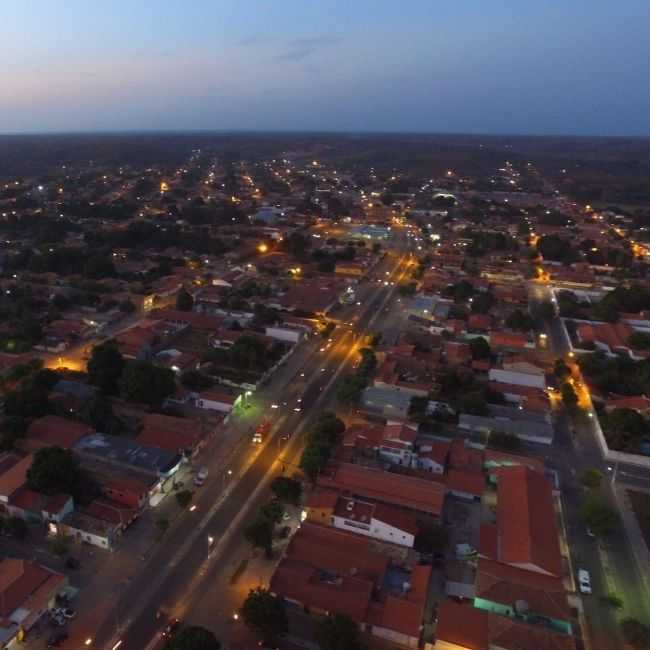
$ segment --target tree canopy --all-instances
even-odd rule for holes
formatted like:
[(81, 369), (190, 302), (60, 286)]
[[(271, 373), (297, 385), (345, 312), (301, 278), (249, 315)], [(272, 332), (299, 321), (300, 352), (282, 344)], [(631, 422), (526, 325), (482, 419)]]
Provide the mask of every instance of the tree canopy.
[(360, 650), (362, 646), (359, 639), (358, 627), (355, 621), (344, 615), (340, 614), (335, 614), (321, 621), (317, 628), (316, 635), (320, 650)]
[(87, 364), (87, 370), (90, 383), (99, 387), (102, 392), (109, 395), (117, 393), (118, 389), (118, 383), (124, 369), (125, 363), (124, 359), (118, 349), (115, 341), (107, 341), (93, 348), (90, 359)]
[(176, 300), (176, 309), (182, 311), (188, 312), (193, 310), (194, 300), (191, 294), (185, 289), (181, 288), (177, 295)]
[(322, 413), (307, 435), (307, 442), (301, 458), (300, 465), (307, 476), (313, 481), (324, 467), (329, 459), (333, 448), (338, 444), (345, 429), (345, 424), (332, 413)]
[(272, 645), (280, 637), (287, 633), (288, 629), (287, 615), (281, 602), (268, 591), (262, 588), (258, 588), (250, 591), (242, 607), (241, 611), (245, 624), (268, 645)]
[(163, 650), (220, 650), (221, 645), (212, 632), (202, 627), (196, 626), (188, 626), (183, 628), (169, 639), (164, 646)]
[(155, 404), (174, 393), (175, 389), (175, 380), (173, 370), (159, 367), (145, 361), (132, 361), (126, 365), (120, 383), (122, 395), (128, 401)]
[(582, 516), (587, 526), (598, 536), (603, 536), (612, 532), (617, 527), (619, 519), (616, 511), (608, 505), (602, 496), (595, 492), (593, 492), (588, 495), (583, 504), (582, 509)]
[(296, 479), (284, 476), (278, 476), (273, 481), (271, 485), (272, 492), (282, 501), (296, 505), (300, 502), (300, 498), (302, 493), (302, 484)]
[(81, 478), (81, 474), (78, 460), (71, 451), (57, 446), (43, 448), (36, 452), (33, 462), (27, 473), (27, 477), (30, 488), (38, 492), (51, 495), (61, 493), (73, 495), (77, 492)]

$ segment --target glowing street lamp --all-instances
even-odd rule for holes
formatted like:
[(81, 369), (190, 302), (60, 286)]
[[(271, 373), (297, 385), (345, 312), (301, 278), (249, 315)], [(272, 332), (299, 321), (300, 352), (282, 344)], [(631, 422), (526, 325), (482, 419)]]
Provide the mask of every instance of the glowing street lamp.
[(261, 253), (265, 253), (268, 251), (268, 247), (266, 244), (262, 243), (257, 248), (257, 250)]

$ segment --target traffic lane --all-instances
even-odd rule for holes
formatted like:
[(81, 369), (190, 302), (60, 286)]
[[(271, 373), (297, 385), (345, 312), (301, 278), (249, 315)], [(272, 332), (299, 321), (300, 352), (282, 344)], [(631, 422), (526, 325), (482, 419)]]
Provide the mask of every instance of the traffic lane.
[[(156, 609), (173, 611), (175, 603), (179, 601), (179, 596), (184, 595), (193, 576), (200, 572), (207, 556), (208, 545), (207, 540), (197, 539), (187, 556), (188, 560), (172, 572), (158, 592), (165, 594), (153, 599), (148, 609), (139, 616), (130, 627), (128, 633), (123, 636), (123, 647), (143, 648), (146, 642), (159, 633), (160, 623), (155, 618)], [(248, 470), (231, 495), (224, 503), (218, 514), (219, 521), (210, 526), (208, 534), (214, 538), (216, 543), (229, 527), (231, 522), (247, 502), (257, 486), (270, 470), (277, 459), (277, 446), (272, 438), (262, 451), (253, 466)], [(310, 385), (315, 401), (319, 392), (319, 384), (330, 380), (326, 372), (324, 377)], [(302, 418), (297, 414), (288, 420), (287, 426), (297, 428)], [(243, 542), (242, 538), (237, 535), (226, 545), (226, 549), (235, 547)], [(268, 497), (268, 493), (260, 496), (258, 500), (260, 504)], [(282, 461), (289, 465), (289, 460)], [(193, 590), (198, 594), (198, 589)]]

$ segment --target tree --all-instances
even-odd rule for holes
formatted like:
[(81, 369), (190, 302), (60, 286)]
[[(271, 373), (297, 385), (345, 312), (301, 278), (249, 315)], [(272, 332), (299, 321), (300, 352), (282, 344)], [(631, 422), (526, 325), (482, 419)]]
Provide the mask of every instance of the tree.
[(350, 404), (357, 403), (360, 399), (363, 391), (367, 385), (367, 381), (365, 378), (355, 374), (344, 378), (338, 385), (336, 394), (337, 400), (343, 404)]
[(602, 424), (608, 444), (614, 449), (626, 451), (637, 452), (649, 429), (648, 424), (644, 417), (635, 410), (627, 408), (618, 408), (602, 418)]
[(250, 591), (242, 607), (241, 611), (245, 624), (268, 645), (274, 646), (274, 642), (288, 632), (288, 620), (282, 602), (265, 589), (260, 587)]
[(183, 288), (181, 288), (177, 295), (176, 300), (176, 309), (182, 311), (192, 311), (194, 303), (194, 300), (192, 296), (188, 291)]
[(192, 500), (193, 496), (193, 491), (185, 489), (176, 493), (176, 498), (178, 505), (182, 508), (186, 508)]
[(244, 529), (244, 538), (250, 543), (253, 548), (262, 548), (265, 552), (267, 557), (272, 557), (272, 544), (274, 525), (268, 518), (262, 515), (258, 515), (256, 519)]
[(122, 395), (128, 401), (155, 404), (174, 393), (176, 387), (174, 374), (171, 369), (159, 367), (145, 361), (134, 361), (126, 364), (120, 383)]
[(118, 349), (115, 341), (107, 341), (94, 347), (87, 365), (87, 370), (90, 383), (98, 387), (104, 393), (108, 395), (116, 394), (118, 387), (118, 382), (124, 369), (125, 363), (124, 359)]
[(27, 472), (28, 486), (35, 491), (50, 495), (61, 493), (73, 495), (77, 492), (81, 479), (81, 474), (78, 460), (71, 451), (57, 446), (43, 448), (37, 451), (31, 466)]
[(28, 383), (20, 389), (7, 394), (5, 402), (5, 413), (10, 416), (25, 417), (39, 417), (47, 414), (50, 410), (50, 404), (48, 398), (48, 392), (45, 388)]
[(602, 496), (592, 491), (585, 500), (582, 507), (582, 516), (586, 524), (596, 535), (603, 536), (609, 534), (617, 527), (618, 521), (618, 514), (604, 500)]
[(491, 349), (486, 339), (480, 335), (471, 339), (469, 342), (471, 352), (473, 360), (481, 360), (490, 359), (491, 355)]
[(284, 476), (278, 476), (273, 481), (271, 485), (271, 490), (281, 501), (295, 505), (299, 504), (302, 492), (302, 485), (297, 479)]
[(8, 416), (3, 419), (1, 428), (0, 439), (0, 450), (5, 451), (13, 449), (16, 441), (24, 436), (26, 431), (27, 425), (26, 419), (21, 416)]
[(578, 404), (578, 397), (573, 387), (570, 383), (566, 382), (561, 386), (561, 392), (562, 400), (565, 406), (570, 410), (574, 410)]
[(181, 381), (182, 385), (190, 390), (199, 391), (209, 388), (214, 384), (214, 381), (208, 376), (197, 370), (191, 369), (184, 372), (181, 376)]
[(347, 616), (340, 614), (334, 614), (333, 616), (329, 616), (320, 623), (316, 632), (316, 636), (320, 650), (361, 650), (361, 645), (359, 638), (357, 624)]
[(221, 645), (212, 632), (202, 627), (196, 626), (189, 626), (183, 628), (169, 639), (168, 639), (162, 650), (220, 650)]
[(581, 476), (580, 481), (582, 485), (591, 489), (595, 489), (599, 488), (602, 482), (603, 478), (603, 474), (598, 469), (594, 468), (589, 468), (584, 471)]
[(514, 434), (500, 431), (492, 431), (489, 436), (489, 443), (490, 447), (507, 451), (515, 451), (521, 446), (521, 442), (518, 436)]
[(111, 401), (103, 393), (97, 393), (83, 403), (80, 410), (80, 415), (83, 421), (92, 426), (95, 430), (115, 435), (119, 433), (123, 423), (114, 415)]
[(534, 328), (534, 322), (530, 315), (526, 314), (520, 309), (515, 309), (506, 319), (505, 323), (510, 329), (523, 331), (525, 332)]
[(24, 540), (28, 533), (27, 525), (23, 519), (19, 517), (12, 516), (3, 522), (4, 528), (8, 534), (17, 539)]
[(267, 503), (261, 507), (260, 511), (260, 515), (267, 519), (273, 524), (277, 524), (281, 521), (284, 511), (282, 506), (279, 501), (274, 500)]
[(564, 360), (561, 358), (557, 358), (554, 364), (554, 374), (559, 381), (565, 381), (571, 377), (571, 370)]
[(621, 628), (625, 641), (629, 644), (636, 650), (647, 650), (650, 646), (650, 627), (633, 618), (625, 618), (621, 623)]
[(455, 410), (460, 414), (464, 413), (474, 415), (487, 415), (488, 409), (484, 392), (480, 390), (474, 390), (458, 396), (457, 400), (455, 400)]

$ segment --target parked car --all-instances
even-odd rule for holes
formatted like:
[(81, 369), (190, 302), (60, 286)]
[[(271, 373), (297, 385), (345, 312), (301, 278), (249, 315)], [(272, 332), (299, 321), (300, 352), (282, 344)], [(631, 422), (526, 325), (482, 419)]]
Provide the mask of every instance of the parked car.
[(68, 638), (68, 634), (64, 631), (60, 630), (52, 633), (48, 639), (47, 644), (48, 648), (54, 647), (58, 647)]
[(76, 612), (74, 609), (70, 608), (66, 608), (62, 610), (61, 611), (62, 615), (67, 619), (72, 619), (76, 617)]
[(199, 487), (203, 485), (208, 475), (208, 470), (206, 467), (202, 467), (197, 474), (194, 479), (194, 484)]
[(287, 521), (291, 518), (291, 514), (287, 511), (285, 511), (282, 516), (282, 520), (285, 521)]
[(579, 569), (578, 573), (579, 587), (581, 593), (586, 594), (591, 594), (592, 591), (589, 572), (583, 569)]

